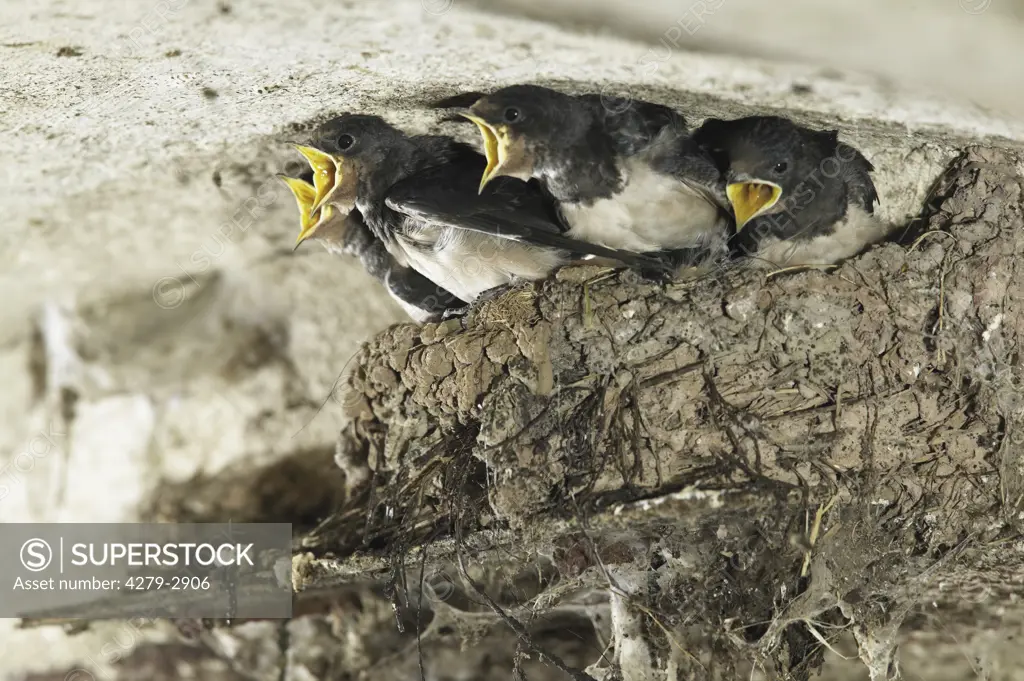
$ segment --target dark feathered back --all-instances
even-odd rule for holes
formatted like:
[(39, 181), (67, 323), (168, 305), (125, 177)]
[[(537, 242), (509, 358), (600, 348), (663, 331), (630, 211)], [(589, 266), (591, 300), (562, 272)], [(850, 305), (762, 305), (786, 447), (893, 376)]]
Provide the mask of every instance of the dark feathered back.
[(625, 155), (635, 155), (655, 142), (664, 131), (672, 131), (668, 140), (672, 142), (680, 141), (687, 136), (687, 122), (681, 114), (670, 107), (641, 100), (636, 100), (599, 94), (586, 94), (578, 98), (590, 106), (596, 120), (600, 121), (604, 129), (611, 133), (615, 142), (616, 152)]

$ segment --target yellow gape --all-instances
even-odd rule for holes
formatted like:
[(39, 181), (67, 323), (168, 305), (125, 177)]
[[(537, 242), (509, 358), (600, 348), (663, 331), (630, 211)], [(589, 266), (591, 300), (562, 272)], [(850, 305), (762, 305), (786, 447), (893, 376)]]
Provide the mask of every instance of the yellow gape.
[(479, 186), (480, 194), (485, 187), (494, 177), (498, 176), (508, 163), (510, 142), (507, 126), (493, 126), (477, 116), (463, 113), (464, 117), (476, 124), (482, 135), (487, 164)]
[(277, 176), (287, 185), (294, 195), (300, 214), (300, 232), (294, 247), (296, 248), (304, 241), (314, 234), (317, 228), (329, 219), (333, 213), (333, 208), (329, 205), (325, 206), (320, 210), (315, 211), (311, 209), (317, 195), (315, 187), (300, 179), (293, 178), (282, 175)]
[(749, 221), (771, 209), (778, 201), (783, 193), (780, 186), (771, 182), (757, 180), (730, 184), (726, 188), (727, 197), (734, 209), (737, 231), (741, 230)]
[(310, 215), (320, 209), (340, 183), (341, 177), (341, 172), (334, 160), (331, 156), (315, 148), (296, 144), (294, 146), (299, 153), (303, 155), (309, 163), (313, 171), (313, 187), (315, 191), (315, 196), (309, 207)]

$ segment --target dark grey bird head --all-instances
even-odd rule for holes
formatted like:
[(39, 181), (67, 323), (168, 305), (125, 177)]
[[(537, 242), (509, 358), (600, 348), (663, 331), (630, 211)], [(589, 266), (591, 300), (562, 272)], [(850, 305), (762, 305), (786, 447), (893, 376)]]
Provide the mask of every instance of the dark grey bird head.
[(487, 162), (487, 166), (480, 183), (480, 191), (496, 176), (509, 176), (524, 180), (543, 175), (549, 163), (567, 153), (586, 135), (592, 123), (591, 110), (579, 99), (544, 87), (528, 85), (516, 85), (501, 89), (476, 101), (463, 115), (477, 125), (482, 135)]
[(329, 204), (346, 213), (352, 210), (358, 198), (367, 194), (375, 185), (388, 184), (399, 179), (418, 149), (416, 143), (404, 133), (377, 116), (354, 114), (343, 114), (322, 125), (315, 131), (310, 146), (296, 147), (308, 160), (314, 171), (315, 198), (310, 210), (314, 212)]
[(320, 126), (314, 133), (311, 143), (307, 145), (292, 144), (309, 162), (312, 172), (300, 179), (281, 177), (295, 196), (301, 215), (301, 230), (295, 246), (312, 237), (322, 240), (328, 248), (344, 242), (344, 218), (354, 210), (357, 197), (366, 193), (368, 186), (394, 181), (417, 150), (417, 144), (402, 132), (375, 115), (342, 114)]
[(754, 218), (786, 212), (793, 214), (819, 207), (842, 208), (839, 204), (845, 201), (844, 176), (836, 153), (839, 148), (836, 131), (817, 131), (802, 127), (785, 118), (769, 116), (757, 116), (730, 121), (712, 119), (705, 122), (693, 138), (712, 155), (724, 176), (727, 196), (735, 214), (737, 230), (741, 230)]

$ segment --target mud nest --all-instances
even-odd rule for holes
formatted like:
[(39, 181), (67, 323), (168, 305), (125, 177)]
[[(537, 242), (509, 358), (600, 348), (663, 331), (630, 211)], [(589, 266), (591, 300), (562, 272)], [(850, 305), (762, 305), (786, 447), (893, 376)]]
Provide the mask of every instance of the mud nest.
[[(1019, 161), (1004, 151), (977, 148), (966, 151), (940, 180), (922, 217), (884, 244), (830, 271), (766, 273), (735, 267), (669, 286), (648, 283), (631, 273), (575, 267), (481, 305), (467, 319), (426, 326), (397, 325), (363, 347), (347, 380), (343, 406), (352, 420), (340, 439), (337, 461), (347, 476), (347, 502), (305, 538), (295, 575), (308, 594), (368, 580), (385, 584), (400, 613), (416, 612), (419, 647), (454, 630), (470, 643), (497, 626), (514, 637), (516, 673), (527, 657), (577, 679), (737, 678), (755, 668), (777, 678), (807, 678), (844, 631), (876, 680), (897, 676), (896, 647), (907, 627), (927, 627), (927, 608), (955, 608), (966, 615), (1023, 595), (1024, 546), (1019, 540), (1024, 480), (1024, 383), (1020, 352), (1024, 331), (1024, 223)], [(579, 619), (596, 643), (569, 655), (535, 628), (543, 614)]]

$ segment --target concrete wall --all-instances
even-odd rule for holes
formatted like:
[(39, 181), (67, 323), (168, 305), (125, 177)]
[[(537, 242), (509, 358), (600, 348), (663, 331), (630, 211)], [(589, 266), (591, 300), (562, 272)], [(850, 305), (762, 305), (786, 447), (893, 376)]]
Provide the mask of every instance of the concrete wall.
[[(41, 4), (7, 3), (0, 7), (0, 330), (0, 522), (136, 520), (154, 489), (241, 463), (270, 461), (294, 452), (331, 446), (340, 425), (340, 409), (318, 410), (361, 340), (399, 318), (400, 312), (356, 265), (318, 251), (290, 255), (297, 224), (293, 200), (272, 176), (297, 158), (284, 142), (333, 112), (357, 109), (380, 113), (418, 130), (435, 122), (421, 103), (456, 90), (528, 80), (645, 96), (685, 107), (692, 116), (735, 115), (767, 108), (840, 129), (875, 160), (887, 218), (900, 223), (917, 210), (930, 184), (958, 146), (976, 139), (1024, 139), (1020, 119), (997, 112), (1021, 105), (1019, 82), (1021, 5), (975, 0), (952, 0), (942, 9), (876, 2), (754, 4), (745, 0), (726, 0), (695, 33), (664, 43), (689, 9), (665, 2), (646, 3), (642, 9), (605, 0), (584, 9), (569, 2), (502, 2), (502, 16), (453, 0), (379, 2), (170, 0), (136, 2), (51, 0)], [(15, 632), (0, 622), (0, 678), (76, 664), (101, 646), (111, 629), (67, 639), (57, 630)], [(603, 29), (606, 35), (589, 35), (511, 15), (524, 14)], [(806, 66), (765, 63), (749, 55), (802, 57)], [(687, 45), (717, 52), (718, 56), (683, 51)], [(874, 76), (836, 70), (844, 65)]]

